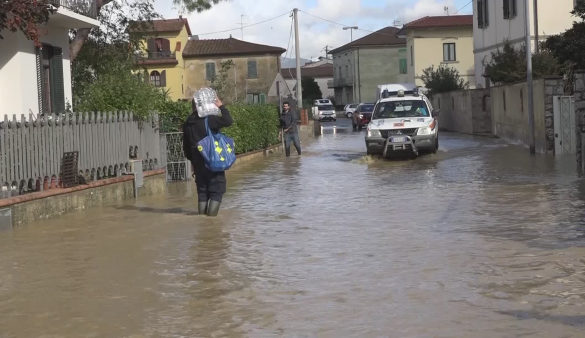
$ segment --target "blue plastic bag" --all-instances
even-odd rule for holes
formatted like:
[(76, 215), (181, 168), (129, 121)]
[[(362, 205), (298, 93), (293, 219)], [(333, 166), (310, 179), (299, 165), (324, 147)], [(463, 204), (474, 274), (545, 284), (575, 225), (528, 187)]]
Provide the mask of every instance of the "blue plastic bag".
[(221, 133), (213, 133), (208, 125), (208, 119), (206, 116), (205, 121), (207, 136), (198, 142), (197, 148), (204, 159), (206, 167), (213, 172), (217, 172), (224, 171), (230, 168), (236, 160), (234, 140)]

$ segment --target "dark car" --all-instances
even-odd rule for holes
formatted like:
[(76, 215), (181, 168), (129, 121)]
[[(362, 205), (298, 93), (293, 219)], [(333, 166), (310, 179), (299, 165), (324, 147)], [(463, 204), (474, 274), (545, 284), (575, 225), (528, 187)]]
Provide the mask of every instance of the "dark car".
[(353, 117), (352, 124), (353, 130), (361, 130), (365, 126), (371, 121), (372, 113), (374, 109), (375, 103), (360, 103), (356, 109), (353, 113)]

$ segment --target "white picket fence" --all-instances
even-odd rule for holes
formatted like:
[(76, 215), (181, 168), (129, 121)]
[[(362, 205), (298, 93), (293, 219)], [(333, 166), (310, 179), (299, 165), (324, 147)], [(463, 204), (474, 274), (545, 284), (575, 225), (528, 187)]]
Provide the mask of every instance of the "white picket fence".
[(0, 198), (48, 189), (60, 186), (63, 155), (68, 152), (78, 152), (78, 171), (82, 182), (118, 176), (128, 172), (131, 158), (142, 160), (143, 170), (153, 170), (164, 166), (161, 159), (158, 119), (155, 115), (147, 121), (136, 121), (132, 113), (122, 112), (96, 113), (92, 112), (43, 117), (34, 119), (31, 114), (27, 119), (23, 114), (19, 120), (15, 115), (10, 121), (5, 115), (4, 121), (0, 121)]

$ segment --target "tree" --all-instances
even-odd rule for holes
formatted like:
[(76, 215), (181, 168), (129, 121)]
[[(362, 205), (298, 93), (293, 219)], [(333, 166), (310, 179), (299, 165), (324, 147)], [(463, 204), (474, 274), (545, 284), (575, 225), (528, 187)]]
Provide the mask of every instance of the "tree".
[(233, 84), (230, 80), (228, 82), (229, 70), (235, 65), (232, 59), (220, 62), (220, 68), (218, 73), (213, 80), (211, 86), (217, 93), (226, 103), (231, 103), (233, 100)]
[[(497, 84), (502, 84), (520, 82), (526, 80), (526, 50), (524, 46), (518, 50), (512, 47), (510, 43), (506, 42), (502, 49), (492, 53), (490, 62), (486, 64), (484, 76), (489, 78), (493, 82)], [(557, 75), (561, 74), (561, 67), (558, 61), (549, 49), (543, 48), (539, 53), (532, 55), (533, 69), (533, 78), (539, 78), (549, 75)]]
[[(75, 60), (81, 49), (90, 36), (92, 30), (88, 28), (81, 28), (74, 31), (73, 38), (70, 44), (70, 56), (72, 61)], [(211, 8), (211, 6), (225, 0), (172, 0), (176, 4), (181, 5), (189, 12), (199, 12)], [(129, 0), (96, 0), (96, 8), (97, 6), (98, 17), (102, 16), (102, 8), (110, 3), (119, 1), (124, 2)], [(151, 0), (140, 0), (143, 4), (152, 6)], [(109, 13), (105, 13), (105, 15), (109, 15)]]
[[(4, 30), (15, 32), (19, 30), (30, 40), (34, 41), (36, 46), (40, 46), (39, 37), (40, 33), (39, 29), (39, 25), (48, 21), (50, 14), (54, 12), (55, 8), (50, 5), (48, 0), (0, 0), (0, 33)], [(0, 34), (0, 40), (4, 37)]]
[(426, 88), (429, 89), (431, 95), (438, 93), (464, 89), (468, 88), (468, 82), (461, 78), (459, 72), (455, 69), (442, 64), (436, 69), (432, 66), (424, 69), (421, 78)]
[(322, 98), (322, 93), (317, 83), (314, 78), (304, 77), (301, 81), (302, 93), (303, 99), (309, 102), (309, 106), (312, 105), (312, 102), (317, 99)]
[(576, 3), (575, 10), (571, 13), (581, 20), (574, 22), (572, 27), (563, 33), (551, 36), (545, 41), (544, 45), (559, 61), (565, 67), (565, 71), (569, 71), (572, 69), (585, 69), (585, 2), (581, 1)]

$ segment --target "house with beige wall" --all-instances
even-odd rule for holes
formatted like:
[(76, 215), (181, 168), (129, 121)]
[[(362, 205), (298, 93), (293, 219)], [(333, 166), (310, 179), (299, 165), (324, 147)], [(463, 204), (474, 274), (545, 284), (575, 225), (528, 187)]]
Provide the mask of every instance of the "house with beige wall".
[(333, 57), (334, 75), (333, 86), (336, 106), (350, 103), (373, 102), (377, 99), (377, 85), (387, 83), (403, 83), (408, 81), (406, 40), (395, 35), (401, 30), (395, 27), (386, 27), (335, 49), (329, 52)]
[(75, 2), (67, 1), (51, 1), (56, 10), (40, 28), (40, 45), (36, 47), (34, 42), (27, 39), (22, 32), (1, 31), (3, 37), (0, 41), (0, 104), (0, 120), (4, 120), (5, 116), (11, 119), (14, 114), (20, 118), (23, 113), (27, 118), (32, 114), (34, 119), (40, 114), (50, 114), (63, 113), (68, 105), (72, 103), (71, 62), (69, 43), (69, 29), (90, 28), (98, 25), (95, 0), (79, 0)]
[(405, 38), (408, 57), (408, 82), (414, 83), (418, 86), (424, 86), (421, 76), (424, 69), (433, 66), (437, 68), (442, 65), (456, 69), (462, 78), (469, 83), (470, 88), (475, 88), (475, 73), (473, 49), (473, 15), (454, 15), (452, 16), (427, 16), (406, 24), (398, 34)]
[(168, 91), (169, 95), (174, 101), (184, 97), (183, 77), (184, 69), (183, 51), (191, 34), (191, 31), (187, 19), (180, 17), (175, 19), (157, 20), (135, 23), (131, 27), (131, 33), (141, 35), (142, 41), (140, 53), (137, 58), (138, 65), (142, 67), (145, 73), (145, 78), (152, 84), (157, 87), (163, 88)]
[(192, 37), (188, 42), (183, 52), (184, 66), (184, 98), (190, 98), (198, 88), (211, 86), (213, 80), (220, 74), (222, 65), (231, 60), (232, 65), (227, 69), (226, 92), (223, 99), (228, 102), (232, 101), (243, 101), (251, 103), (261, 103), (266, 102), (271, 87), (280, 71), (280, 56), (285, 52), (283, 48), (253, 43), (240, 40), (231, 37), (227, 39), (211, 39), (205, 40)]
[[(473, 24), (475, 71), (476, 84), (482, 87), (490, 87), (490, 81), (484, 77), (485, 67), (490, 61), (492, 54), (503, 47), (507, 41), (518, 49), (525, 45), (526, 25), (525, 4), (529, 3), (529, 18), (531, 30), (530, 34), (532, 43), (531, 47), (533, 51), (535, 47), (534, 40), (542, 41), (552, 35), (559, 34), (570, 28), (574, 20), (571, 13), (577, 0), (532, 0), (528, 1), (520, 0), (473, 0)], [(538, 29), (534, 23), (538, 24)]]

